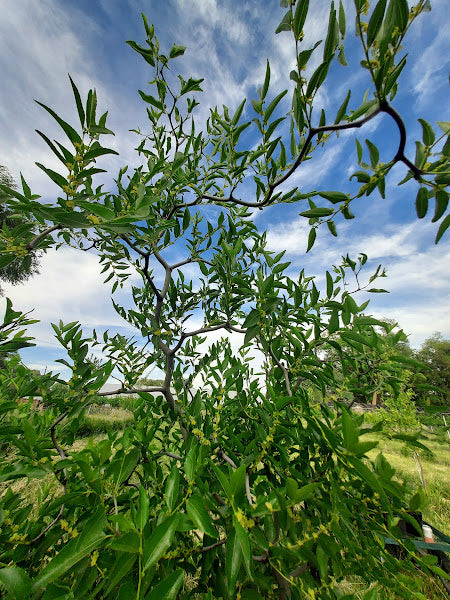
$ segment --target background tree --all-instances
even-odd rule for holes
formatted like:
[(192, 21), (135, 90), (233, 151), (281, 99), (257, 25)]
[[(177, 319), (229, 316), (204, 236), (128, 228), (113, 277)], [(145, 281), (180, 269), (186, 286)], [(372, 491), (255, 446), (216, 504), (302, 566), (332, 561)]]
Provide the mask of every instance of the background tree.
[(437, 332), (425, 340), (422, 346), (416, 355), (417, 359), (427, 365), (428, 369), (423, 372), (428, 384), (436, 388), (433, 390), (424, 391), (423, 395), (428, 403), (435, 404), (450, 405), (450, 340), (443, 338), (442, 334)]
[[(3, 256), (0, 265), (0, 280), (8, 282), (12, 284), (17, 284), (26, 280), (34, 274), (38, 272), (38, 257), (36, 251), (31, 251), (22, 256), (15, 255)], [(21, 236), (25, 227), (30, 232), (35, 225), (22, 214), (15, 212), (8, 204), (8, 193), (0, 189), (0, 226), (2, 239), (12, 243), (13, 252), (15, 252), (13, 242), (17, 235)], [(8, 171), (4, 166), (0, 165), (0, 183), (11, 188), (16, 188), (15, 184), (11, 176)], [(0, 295), (4, 294), (0, 285)], [(10, 261), (11, 256), (15, 257)]]

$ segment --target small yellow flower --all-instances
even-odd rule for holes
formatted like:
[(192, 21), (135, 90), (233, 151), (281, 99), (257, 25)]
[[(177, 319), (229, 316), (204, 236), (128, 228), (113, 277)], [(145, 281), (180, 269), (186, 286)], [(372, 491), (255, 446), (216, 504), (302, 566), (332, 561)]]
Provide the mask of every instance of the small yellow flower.
[(97, 562), (99, 554), (97, 550), (95, 550), (91, 556), (90, 566), (95, 566)]

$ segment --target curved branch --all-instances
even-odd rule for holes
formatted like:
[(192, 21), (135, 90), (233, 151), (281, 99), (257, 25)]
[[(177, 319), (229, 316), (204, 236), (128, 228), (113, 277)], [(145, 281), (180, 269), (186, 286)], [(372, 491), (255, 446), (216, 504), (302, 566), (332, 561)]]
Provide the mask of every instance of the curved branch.
[(26, 244), (26, 249), (29, 251), (33, 250), (36, 245), (43, 239), (52, 232), (63, 228), (63, 224), (58, 224), (56, 225), (48, 228), (39, 234), (34, 237), (30, 242)]
[(401, 161), (411, 170), (415, 179), (419, 181), (421, 176), (426, 173), (417, 167), (405, 156), (404, 152), (406, 144), (406, 129), (403, 121), (399, 113), (384, 100), (380, 105), (381, 110), (392, 117), (398, 127), (400, 136), (400, 140), (397, 152), (393, 160), (396, 162)]

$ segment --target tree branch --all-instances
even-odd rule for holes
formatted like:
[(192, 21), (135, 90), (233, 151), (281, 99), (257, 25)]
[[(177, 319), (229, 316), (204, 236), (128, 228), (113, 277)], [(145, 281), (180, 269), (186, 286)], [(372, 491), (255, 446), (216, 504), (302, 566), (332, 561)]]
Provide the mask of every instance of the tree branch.
[(52, 232), (63, 228), (63, 224), (58, 224), (48, 228), (39, 234), (34, 237), (30, 242), (26, 244), (26, 249), (29, 251), (33, 250), (36, 245), (43, 239)]

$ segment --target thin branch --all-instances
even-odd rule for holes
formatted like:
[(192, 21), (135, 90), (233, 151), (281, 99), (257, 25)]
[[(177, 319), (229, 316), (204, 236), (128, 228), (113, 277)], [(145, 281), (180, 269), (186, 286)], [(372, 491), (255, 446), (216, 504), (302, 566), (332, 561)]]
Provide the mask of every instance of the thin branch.
[(245, 487), (247, 499), (250, 505), (250, 506), (254, 507), (254, 504), (251, 492), (250, 490), (249, 475), (248, 471), (246, 469), (245, 478)]
[(181, 346), (186, 338), (191, 337), (218, 330), (224, 328), (228, 328), (228, 322), (224, 322), (214, 326), (204, 327), (194, 330), (190, 332), (184, 332), (182, 333), (178, 342), (170, 351), (173, 356)]
[(202, 553), (203, 553), (216, 548), (223, 545), (227, 542), (227, 538), (223, 538), (223, 539), (209, 546), (204, 547), (199, 551)]
[(28, 244), (27, 242), (26, 249), (29, 251), (33, 250), (33, 249), (41, 240), (54, 231), (64, 228), (62, 224), (58, 224), (56, 225), (48, 228), (39, 234), (34, 237)]
[(165, 451), (160, 451), (157, 456), (162, 455), (167, 456), (173, 458), (177, 460), (182, 460), (182, 457), (179, 455), (171, 452)]
[(130, 394), (137, 394), (140, 392), (145, 392), (149, 393), (156, 392), (165, 393), (165, 388), (161, 386), (153, 386), (155, 387), (141, 388), (135, 388), (127, 390), (121, 389), (116, 390), (107, 392), (98, 392), (96, 395), (101, 397), (108, 396), (120, 395), (125, 394), (125, 395)]
[(269, 353), (274, 361), (277, 365), (282, 371), (285, 382), (286, 389), (289, 397), (292, 397), (292, 392), (289, 379), (289, 374), (288, 370), (275, 355), (269, 343), (268, 345), (268, 349)]
[(219, 455), (222, 459), (230, 465), (233, 469), (237, 469), (237, 466), (233, 460), (222, 450), (220, 450)]

